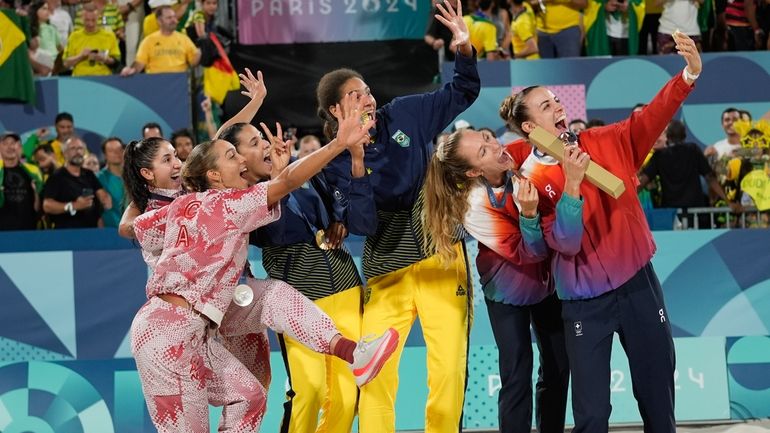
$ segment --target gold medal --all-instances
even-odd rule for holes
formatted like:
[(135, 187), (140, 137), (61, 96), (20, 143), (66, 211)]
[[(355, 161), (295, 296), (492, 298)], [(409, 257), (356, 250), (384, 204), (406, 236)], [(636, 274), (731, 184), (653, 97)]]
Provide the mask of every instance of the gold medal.
[(371, 115), (370, 117), (369, 113), (362, 113), (360, 119), (361, 124), (364, 125), (371, 119)]
[(315, 236), (315, 240), (318, 247), (323, 250), (327, 250), (330, 249), (326, 239), (324, 230), (321, 229), (316, 232)]

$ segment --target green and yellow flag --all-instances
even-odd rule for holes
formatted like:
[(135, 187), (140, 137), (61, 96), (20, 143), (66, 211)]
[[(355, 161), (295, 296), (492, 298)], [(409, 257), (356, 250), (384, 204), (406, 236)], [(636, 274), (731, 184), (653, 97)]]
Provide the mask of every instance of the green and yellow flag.
[[(607, 17), (605, 9), (606, 0), (589, 0), (588, 5), (584, 11), (584, 24), (586, 39), (586, 51), (588, 56), (605, 56), (611, 54), (609, 42), (609, 39), (606, 33), (606, 24), (605, 20)], [(634, 55), (638, 54), (638, 40), (645, 13), (645, 1), (641, 0), (628, 0), (629, 5), (628, 10), (628, 39), (629, 55)], [(611, 12), (616, 17), (620, 16), (620, 12)]]
[(28, 45), (29, 27), (25, 18), (19, 16), (12, 9), (0, 8), (0, 99), (7, 99), (19, 101), (30, 104), (35, 101), (35, 92), (31, 66), (28, 55)]

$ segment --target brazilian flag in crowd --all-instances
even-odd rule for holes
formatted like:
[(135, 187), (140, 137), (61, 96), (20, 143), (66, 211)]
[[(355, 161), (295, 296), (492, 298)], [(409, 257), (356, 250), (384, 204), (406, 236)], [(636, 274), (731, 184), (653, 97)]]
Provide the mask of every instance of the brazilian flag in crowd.
[[(586, 51), (588, 56), (603, 56), (611, 54), (609, 40), (606, 31), (606, 15), (605, 6), (608, 0), (589, 0), (588, 5), (584, 12), (584, 24), (586, 31)], [(629, 55), (634, 55), (638, 54), (639, 32), (641, 29), (645, 13), (645, 1), (641, 0), (628, 0), (628, 51)], [(616, 18), (621, 18), (621, 12), (609, 12)]]
[(35, 101), (35, 91), (31, 67), (28, 56), (29, 25), (26, 17), (21, 17), (13, 9), (0, 8), (0, 99), (7, 99), (31, 103)]

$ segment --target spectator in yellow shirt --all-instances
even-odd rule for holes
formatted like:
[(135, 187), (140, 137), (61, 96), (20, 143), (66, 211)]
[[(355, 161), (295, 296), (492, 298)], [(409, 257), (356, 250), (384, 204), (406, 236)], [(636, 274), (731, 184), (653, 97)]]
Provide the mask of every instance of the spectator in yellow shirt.
[(531, 60), (540, 58), (537, 42), (536, 25), (536, 21), (534, 13), (530, 5), (522, 0), (513, 0), (511, 8), (512, 16), (511, 27), (510, 27), (512, 38), (511, 37), (514, 52), (513, 54), (514, 58)]
[(194, 10), (195, 4), (190, 0), (181, 0), (178, 2), (175, 0), (149, 0), (148, 4), (152, 11), (152, 12), (145, 17), (142, 24), (142, 33), (144, 37), (151, 34), (160, 29), (155, 11), (158, 7), (165, 6), (171, 6), (174, 10), (178, 20), (176, 31), (183, 31), (186, 26), (188, 20), (191, 12)]
[(83, 29), (74, 31), (69, 37), (63, 54), (64, 66), (68, 68), (73, 68), (72, 76), (83, 76), (108, 75), (112, 74), (111, 68), (120, 58), (120, 53), (116, 36), (113, 32), (98, 25), (99, 14), (94, 5), (90, 3), (83, 6)]
[(501, 59), (497, 39), (497, 28), (492, 20), (491, 13), (493, 6), (492, 0), (481, 0), (479, 3), (479, 9), (474, 13), (464, 16), (463, 19), (469, 30), (469, 34), (470, 42), (476, 50), (478, 59), (495, 60)]
[(136, 59), (132, 65), (126, 67), (122, 70), (121, 75), (128, 76), (145, 70), (147, 74), (185, 72), (191, 67), (195, 67), (200, 62), (200, 51), (194, 44), (187, 35), (177, 32), (176, 28), (178, 21), (174, 10), (169, 6), (161, 6), (156, 9), (155, 13), (160, 26), (160, 30), (145, 37), (140, 44), (137, 52)]
[(587, 8), (588, 0), (535, 0), (531, 1), (533, 9), (537, 11), (536, 17), (537, 21), (537, 38), (540, 57), (545, 58), (579, 57), (582, 43), (581, 30), (582, 9)]

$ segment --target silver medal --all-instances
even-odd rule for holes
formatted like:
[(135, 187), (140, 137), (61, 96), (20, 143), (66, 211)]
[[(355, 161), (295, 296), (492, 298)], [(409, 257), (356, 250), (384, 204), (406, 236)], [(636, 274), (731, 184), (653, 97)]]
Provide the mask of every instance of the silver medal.
[(235, 287), (233, 295), (233, 301), (236, 305), (241, 306), (247, 306), (252, 303), (254, 296), (252, 289), (248, 285), (244, 284), (240, 284)]

